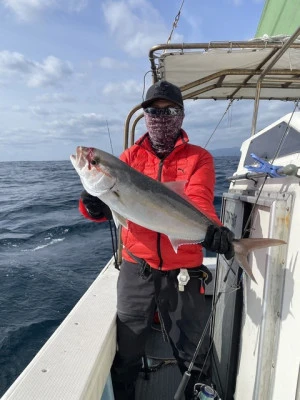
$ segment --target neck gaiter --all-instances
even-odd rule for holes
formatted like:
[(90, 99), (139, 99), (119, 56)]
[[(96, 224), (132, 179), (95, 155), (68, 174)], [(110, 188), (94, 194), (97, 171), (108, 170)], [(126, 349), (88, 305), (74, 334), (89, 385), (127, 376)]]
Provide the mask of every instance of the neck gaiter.
[(163, 158), (167, 156), (173, 149), (180, 132), (184, 116), (185, 115), (153, 115), (145, 113), (144, 115), (146, 124), (148, 131), (151, 145), (158, 157)]

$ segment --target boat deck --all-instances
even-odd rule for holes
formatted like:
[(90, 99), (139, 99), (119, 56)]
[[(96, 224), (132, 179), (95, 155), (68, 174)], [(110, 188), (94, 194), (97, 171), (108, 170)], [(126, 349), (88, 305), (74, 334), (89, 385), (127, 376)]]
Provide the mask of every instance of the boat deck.
[[(136, 388), (136, 398), (146, 400), (173, 400), (182, 376), (173, 356), (171, 347), (168, 342), (164, 342), (162, 334), (160, 330), (159, 325), (153, 324), (146, 348), (146, 353), (150, 369), (158, 365), (162, 365), (154, 371), (147, 374), (141, 371)], [(212, 296), (208, 295), (206, 303), (207, 318), (209, 318), (212, 304)]]

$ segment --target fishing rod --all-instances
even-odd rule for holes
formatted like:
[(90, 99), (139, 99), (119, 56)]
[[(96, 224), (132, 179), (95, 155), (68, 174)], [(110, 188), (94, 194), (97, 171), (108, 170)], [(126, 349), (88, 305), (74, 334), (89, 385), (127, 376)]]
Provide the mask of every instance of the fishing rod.
[(205, 326), (202, 334), (200, 339), (198, 343), (192, 359), (187, 370), (188, 371), (185, 371), (183, 375), (180, 383), (176, 392), (174, 396), (174, 400), (182, 400), (184, 392), (189, 381), (191, 377), (191, 374), (196, 358), (197, 357), (204, 339), (204, 337), (210, 325), (211, 320), (213, 316), (216, 306), (221, 296), (221, 292), (219, 292), (215, 303), (214, 304), (208, 319)]
[[(109, 224), (111, 237), (112, 249), (114, 260), (114, 262), (115, 268), (119, 270), (119, 264), (117, 255), (118, 243), (118, 235), (115, 223), (112, 222), (111, 219), (108, 220)], [(106, 121), (107, 129), (110, 143), (111, 151), (112, 154), (115, 155), (114, 154), (111, 137), (109, 127), (107, 119)]]
[(110, 132), (109, 127), (107, 119), (106, 121), (107, 129), (110, 142), (111, 151), (113, 155), (114, 155), (112, 143)]

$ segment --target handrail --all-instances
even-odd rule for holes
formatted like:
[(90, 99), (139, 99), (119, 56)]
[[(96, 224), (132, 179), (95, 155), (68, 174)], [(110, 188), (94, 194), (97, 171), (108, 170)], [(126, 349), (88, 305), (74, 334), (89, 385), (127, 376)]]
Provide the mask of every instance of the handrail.
[(130, 124), (130, 120), (134, 113), (140, 109), (141, 109), (141, 104), (135, 106), (129, 113), (126, 118), (126, 119), (124, 127), (124, 144), (123, 142), (124, 149), (127, 149), (128, 147), (129, 128)]
[(130, 145), (133, 145), (135, 140), (135, 129), (137, 124), (140, 120), (141, 119), (145, 116), (144, 115), (142, 112), (141, 114), (137, 116), (133, 123), (131, 130), (130, 139)]

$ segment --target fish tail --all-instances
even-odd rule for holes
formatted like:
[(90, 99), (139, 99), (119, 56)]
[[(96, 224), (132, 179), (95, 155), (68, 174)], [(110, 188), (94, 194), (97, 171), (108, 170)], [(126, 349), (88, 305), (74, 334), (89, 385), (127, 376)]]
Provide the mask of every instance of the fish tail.
[(282, 240), (277, 239), (261, 238), (247, 238), (245, 239), (234, 240), (233, 243), (235, 254), (235, 258), (240, 265), (252, 280), (257, 283), (255, 278), (252, 272), (252, 268), (248, 262), (247, 257), (248, 253), (256, 249), (263, 248), (280, 245), (282, 244), (286, 244), (286, 242)]

